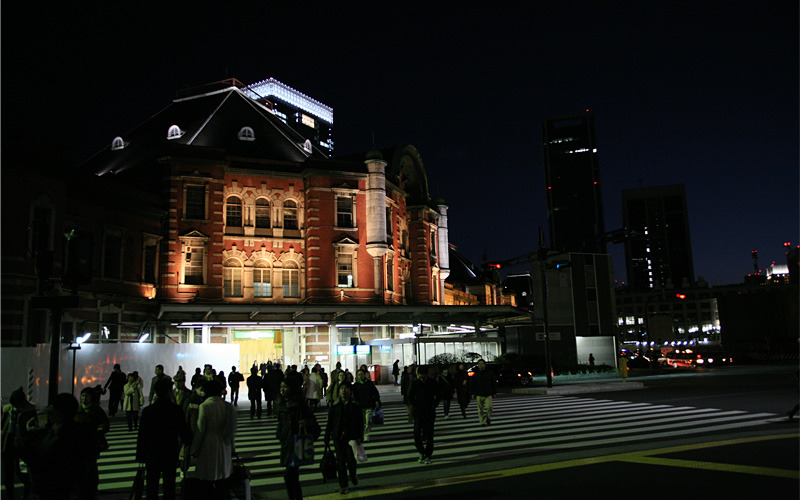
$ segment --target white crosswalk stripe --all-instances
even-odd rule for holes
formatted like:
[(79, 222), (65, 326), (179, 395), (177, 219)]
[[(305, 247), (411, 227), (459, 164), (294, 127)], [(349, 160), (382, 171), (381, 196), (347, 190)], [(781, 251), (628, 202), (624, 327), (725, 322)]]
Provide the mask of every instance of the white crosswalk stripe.
[[(476, 406), (473, 401), (467, 411), (467, 419), (463, 419), (454, 400), (450, 419), (445, 420), (439, 407), (436, 421), (434, 461), (431, 465), (418, 465), (412, 437), (413, 425), (407, 421), (405, 408), (401, 405), (385, 407), (385, 424), (373, 427), (369, 442), (364, 444), (369, 458), (367, 463), (359, 464), (359, 477), (366, 481), (400, 473), (414, 467), (451, 467), (480, 458), (554, 452), (646, 441), (661, 442), (679, 437), (701, 435), (752, 427), (769, 423), (775, 414), (618, 401), (566, 396), (527, 396), (494, 399), (491, 426), (481, 427), (478, 423)], [(278, 464), (279, 444), (275, 438), (275, 421), (271, 419), (250, 420), (248, 412), (239, 412), (236, 449), (252, 473), (251, 486), (283, 491), (283, 469)], [(128, 432), (124, 420), (113, 421), (108, 437), (110, 447), (99, 459), (100, 491), (114, 496), (129, 489), (138, 466), (134, 459), (136, 443), (135, 433)], [(321, 481), (318, 465), (300, 468), (303, 485)], [(323, 429), (327, 420), (326, 413), (323, 408), (316, 415)]]

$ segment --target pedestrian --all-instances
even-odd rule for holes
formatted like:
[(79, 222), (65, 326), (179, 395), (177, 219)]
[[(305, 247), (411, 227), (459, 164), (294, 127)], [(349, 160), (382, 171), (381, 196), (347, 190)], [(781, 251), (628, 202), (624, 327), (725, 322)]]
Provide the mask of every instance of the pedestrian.
[[(331, 383), (332, 383), (338, 380), (338, 373), (340, 372), (344, 372), (341, 367), (341, 362), (337, 361), (335, 365), (335, 369), (331, 371), (330, 376)], [(333, 397), (338, 400), (338, 394)]]
[[(158, 500), (159, 481), (163, 476), (163, 499), (168, 500), (175, 500), (176, 473), (181, 446), (190, 441), (190, 432), (182, 408), (170, 398), (173, 385), (171, 380), (164, 378), (157, 382), (155, 387), (156, 401), (142, 411), (140, 426), (137, 439), (136, 460), (145, 464), (146, 474), (146, 500)], [(185, 382), (185, 375), (181, 382)]]
[(185, 384), (185, 377), (178, 377), (177, 374), (174, 379), (175, 385), (173, 395), (173, 400), (182, 410), (185, 415), (192, 392)]
[(318, 368), (315, 366), (309, 374), (306, 369), (306, 373), (308, 378), (308, 384), (305, 390), (305, 395), (312, 410), (316, 410), (319, 404), (319, 401), (322, 397), (322, 392), (323, 382), (318, 372)]
[(451, 402), (454, 390), (454, 382), (449, 373), (449, 370), (446, 366), (437, 377), (437, 383), (439, 387), (439, 398), (441, 401), (443, 406), (444, 418), (449, 420)]
[(246, 383), (248, 388), (248, 398), (250, 402), (250, 417), (251, 421), (255, 417), (261, 420), (262, 414), (262, 379), (258, 374), (258, 368), (254, 365), (251, 369), (251, 375), (247, 379)]
[(331, 384), (327, 390), (327, 405), (330, 406), (334, 404), (338, 401), (339, 397), (339, 389), (341, 385), (346, 384), (346, 376), (344, 371), (340, 370), (337, 373), (337, 378), (333, 380)]
[(8, 498), (13, 500), (15, 496), (15, 478), (24, 485), (23, 498), (28, 498), (30, 487), (29, 473), (22, 473), (20, 463), (20, 456), (23, 451), (21, 448), (28, 435), (37, 426), (36, 407), (29, 402), (21, 386), (11, 393), (8, 404), (3, 406), (2, 415), (2, 465), (3, 485)]
[(329, 380), (328, 375), (323, 367), (319, 366), (319, 370), (318, 372), (321, 378), (322, 382), (322, 395), (321, 393), (322, 398), (325, 398), (326, 392), (326, 390), (328, 386)]
[(339, 387), (339, 396), (334, 404), (329, 407), (324, 441), (326, 449), (332, 440), (336, 458), (338, 479), (342, 494), (348, 493), (348, 476), (353, 485), (358, 485), (357, 470), (357, 462), (350, 442), (354, 441), (359, 444), (364, 440), (364, 412), (353, 396), (349, 385), (344, 384)]
[(589, 366), (593, 367), (595, 364), (595, 359), (592, 352), (591, 354), (590, 352), (589, 357)]
[(186, 378), (186, 373), (183, 369), (182, 366), (179, 365), (176, 373), (173, 377), (173, 381), (176, 385), (180, 382), (182, 381), (185, 386)]
[(219, 381), (222, 387), (221, 397), (223, 401), (226, 399), (228, 383), (224, 371), (220, 370), (216, 377)]
[(353, 398), (357, 401), (364, 412), (364, 419), (363, 440), (368, 442), (371, 430), (372, 420), (372, 411), (381, 407), (380, 395), (373, 381), (368, 378), (365, 370), (361, 369), (357, 373), (356, 381), (352, 387)]
[(262, 379), (265, 378), (268, 370), (268, 364), (263, 362), (259, 365), (259, 369)]
[(275, 411), (277, 420), (276, 437), (280, 443), (280, 449), (279, 462), (280, 466), (285, 467), (284, 480), (289, 498), (293, 499), (302, 500), (303, 496), (299, 478), (299, 467), (295, 465), (290, 465), (289, 462), (293, 452), (295, 435), (300, 434), (301, 428), (305, 428), (307, 421), (314, 418), (313, 414), (307, 405), (300, 386), (294, 377), (287, 377), (280, 385), (280, 393), (275, 402)]
[(471, 378), (472, 388), (471, 392), (472, 396), (476, 400), (478, 408), (479, 420), (481, 426), (486, 426), (491, 424), (492, 410), (492, 399), (496, 392), (497, 385), (494, 373), (486, 367), (486, 362), (482, 359), (478, 361), (478, 369), (474, 371)]
[(129, 431), (138, 430), (139, 421), (138, 417), (138, 413), (144, 402), (142, 387), (142, 382), (140, 377), (138, 377), (138, 372), (135, 371), (128, 375), (127, 382), (124, 387), (124, 394), (123, 409), (126, 414), (126, 421)]
[(274, 416), (274, 402), (280, 393), (280, 385), (284, 378), (283, 372), (273, 364), (268, 370), (263, 386), (264, 393), (267, 406), (267, 416)]
[(406, 407), (408, 423), (414, 422), (413, 413), (413, 409), (410, 401), (408, 398), (408, 391), (412, 382), (416, 379), (416, 368), (414, 364), (410, 365), (407, 365), (401, 381), (401, 393), (403, 397), (403, 402)]
[(463, 363), (459, 363), (454, 377), (454, 381), (456, 389), (456, 395), (463, 418), (466, 419), (466, 410), (470, 401), (469, 375)]
[(201, 371), (201, 368), (197, 367), (196, 366), (195, 373), (191, 379), (190, 386), (191, 384), (191, 390), (194, 391), (197, 386), (202, 383), (203, 379), (203, 375)]
[(349, 371), (349, 368), (345, 368), (345, 370), (344, 372), (346, 377), (346, 381), (349, 385), (350, 384), (354, 383), (354, 378), (353, 374)]
[(401, 373), (399, 365), (399, 359), (394, 362), (392, 369), (392, 374), (394, 378), (394, 385), (398, 385), (398, 381), (400, 373)]
[(434, 445), (435, 401), (438, 389), (435, 377), (435, 371), (433, 367), (418, 366), (417, 371), (417, 378), (411, 382), (409, 389), (409, 400), (412, 407), (414, 427), (414, 443), (419, 455), (418, 463), (431, 464)]
[(86, 479), (84, 483), (84, 498), (93, 500), (98, 492), (99, 480), (99, 471), (97, 465), (100, 453), (108, 449), (108, 442), (105, 436), (110, 428), (108, 417), (104, 410), (100, 407), (95, 388), (87, 387), (81, 391), (80, 400), (80, 407), (75, 417), (75, 421), (88, 427), (92, 435), (91, 439), (86, 445), (90, 449), (88, 465), (86, 471)]
[(39, 498), (45, 500), (54, 499), (77, 499), (94, 498), (94, 494), (89, 494), (85, 484), (90, 461), (90, 455), (94, 450), (86, 444), (92, 442), (93, 434), (85, 424), (77, 422), (75, 418), (78, 412), (79, 403), (71, 393), (59, 393), (48, 408), (48, 424), (46, 428), (29, 432), (22, 446), (23, 453), (22, 458), (28, 466), (30, 475), (32, 492)]
[(205, 401), (200, 405), (197, 423), (198, 430), (192, 441), (192, 456), (198, 457), (194, 477), (206, 482), (205, 488), (214, 499), (226, 499), (228, 494), (227, 479), (232, 473), (232, 458), (236, 429), (236, 412), (231, 404), (224, 401), (221, 396), (223, 387), (219, 380), (210, 380), (203, 385), (203, 391), (206, 396)]
[(108, 406), (108, 415), (114, 417), (116, 414), (124, 393), (124, 387), (128, 377), (122, 372), (120, 364), (115, 364), (112, 372), (108, 378), (103, 388), (103, 395), (108, 391), (110, 392)]
[(230, 388), (231, 392), (231, 401), (234, 406), (238, 406), (238, 400), (240, 385), (241, 382), (245, 380), (243, 375), (239, 372), (237, 370), (235, 366), (232, 365), (230, 374), (228, 376), (228, 384)]
[(152, 378), (149, 390), (148, 402), (151, 404), (154, 402), (155, 392), (155, 384), (163, 378), (169, 378), (169, 376), (164, 373), (164, 366), (160, 364), (155, 366), (155, 376)]
[(620, 355), (618, 359), (618, 370), (623, 382), (626, 382), (628, 375), (628, 358), (624, 355)]

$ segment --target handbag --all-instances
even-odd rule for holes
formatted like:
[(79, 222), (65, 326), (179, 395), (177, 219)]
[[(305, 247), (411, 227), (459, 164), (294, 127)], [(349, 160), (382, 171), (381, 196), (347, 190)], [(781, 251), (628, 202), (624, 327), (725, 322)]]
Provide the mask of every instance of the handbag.
[(141, 463), (134, 478), (134, 479), (129, 495), (129, 500), (142, 500), (145, 487), (145, 474), (146, 476), (145, 468)]
[(372, 424), (376, 425), (380, 425), (384, 424), (384, 412), (382, 408), (376, 408), (372, 410), (371, 416)]
[(353, 451), (353, 453), (358, 462), (367, 462), (368, 458), (361, 442), (352, 439), (349, 443)]
[(322, 474), (324, 484), (329, 480), (337, 479), (337, 467), (335, 453), (326, 442), (322, 459), (320, 461), (320, 471)]
[(311, 465), (314, 461), (314, 449), (313, 445), (314, 441), (313, 436), (306, 434), (297, 434), (293, 436), (292, 450), (288, 462), (288, 466), (297, 467), (304, 465)]
[(234, 453), (231, 476), (228, 478), (230, 492), (234, 493), (235, 497), (241, 500), (250, 500), (251, 494), (250, 480), (251, 476), (249, 468), (244, 464), (239, 455)]

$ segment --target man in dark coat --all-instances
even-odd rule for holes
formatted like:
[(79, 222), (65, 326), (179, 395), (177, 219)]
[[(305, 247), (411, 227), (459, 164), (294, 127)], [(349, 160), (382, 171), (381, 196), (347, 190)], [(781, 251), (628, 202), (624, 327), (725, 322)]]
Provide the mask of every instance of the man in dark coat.
[(123, 395), (124, 387), (127, 381), (127, 375), (121, 371), (121, 367), (120, 364), (115, 364), (112, 372), (103, 388), (103, 393), (110, 391), (109, 399), (108, 414), (112, 417), (116, 415), (120, 403)]
[(148, 400), (150, 405), (154, 402), (155, 390), (155, 386), (158, 381), (164, 378), (171, 380), (169, 376), (164, 373), (164, 366), (160, 364), (155, 367), (155, 375), (151, 381)]
[(108, 448), (108, 443), (105, 436), (110, 428), (108, 417), (104, 410), (99, 406), (99, 395), (95, 387), (86, 387), (81, 391), (80, 400), (80, 407), (75, 417), (75, 421), (88, 427), (94, 436), (87, 446), (91, 451), (89, 465), (86, 472), (84, 499), (96, 498), (99, 482), (99, 471), (97, 465), (100, 453)]
[(273, 416), (273, 401), (276, 399), (280, 392), (280, 386), (284, 379), (284, 375), (282, 371), (274, 367), (268, 370), (266, 376), (263, 381), (263, 387), (266, 404), (267, 416)]
[(230, 388), (231, 392), (231, 402), (235, 405), (233, 406), (238, 406), (238, 398), (239, 394), (240, 382), (245, 380), (243, 375), (237, 371), (235, 366), (231, 366), (231, 371), (228, 376), (228, 384)]
[(364, 413), (364, 420), (363, 439), (365, 442), (369, 440), (369, 435), (371, 431), (372, 414), (372, 410), (381, 407), (380, 395), (374, 383), (367, 377), (367, 373), (360, 369), (357, 373), (357, 378), (352, 387), (353, 396), (360, 406)]
[(479, 413), (479, 420), (482, 426), (486, 426), (491, 424), (492, 408), (492, 399), (497, 390), (495, 375), (491, 370), (487, 369), (485, 361), (481, 359), (478, 363), (478, 368), (471, 377), (472, 391), (472, 398), (476, 399)]
[(261, 420), (262, 412), (262, 393), (261, 395), (262, 387), (262, 379), (258, 374), (258, 370), (255, 365), (251, 367), (251, 375), (247, 378), (248, 398), (250, 401), (250, 417), (251, 421), (255, 417)]
[(163, 492), (165, 500), (174, 500), (175, 496), (176, 470), (178, 466), (180, 447), (190, 441), (190, 432), (182, 408), (171, 401), (172, 381), (165, 378), (158, 381), (155, 388), (156, 400), (142, 411), (137, 441), (136, 460), (145, 464), (146, 470), (146, 500), (158, 500), (158, 487), (160, 478), (163, 474)]
[(435, 403), (439, 388), (435, 378), (435, 370), (432, 366), (428, 367), (421, 366), (417, 367), (417, 378), (410, 383), (408, 398), (413, 411), (414, 425), (414, 440), (415, 446), (420, 455), (417, 462), (427, 464), (431, 463), (434, 443)]
[(329, 409), (324, 441), (327, 448), (329, 442), (333, 439), (334, 452), (336, 457), (338, 478), (342, 493), (348, 493), (348, 475), (354, 485), (358, 485), (357, 472), (357, 464), (350, 441), (362, 442), (364, 429), (364, 413), (361, 406), (354, 399), (349, 385), (345, 384), (339, 388), (339, 398)]

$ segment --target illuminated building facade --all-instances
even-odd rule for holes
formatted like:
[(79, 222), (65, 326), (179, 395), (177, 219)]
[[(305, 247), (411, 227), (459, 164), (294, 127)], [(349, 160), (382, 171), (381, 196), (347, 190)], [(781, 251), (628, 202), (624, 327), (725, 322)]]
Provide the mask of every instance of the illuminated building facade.
[(604, 216), (594, 119), (588, 111), (584, 114), (545, 120), (542, 126), (543, 154), (550, 247), (592, 253), (606, 254), (606, 245), (601, 236), (605, 234)]
[(687, 288), (694, 283), (694, 272), (685, 189), (683, 184), (623, 190), (622, 196), (623, 216), (623, 226), (639, 234), (637, 238), (625, 240), (626, 269), (629, 287), (635, 289), (676, 288)]
[[(136, 342), (148, 333), (147, 342), (159, 344), (239, 344), (240, 371), (257, 361), (280, 359), (284, 364), (320, 363), (328, 369), (338, 360), (353, 370), (361, 364), (382, 365), (386, 372), (396, 358), (405, 365), (440, 353), (478, 353), (489, 358), (502, 352), (497, 326), (519, 316), (511, 307), (488, 305), (446, 305), (445, 280), (449, 274), (447, 205), (430, 197), (420, 152), (410, 145), (371, 151), (356, 158), (329, 159), (327, 152), (289, 126), (267, 106), (252, 99), (236, 82), (183, 92), (166, 108), (130, 131), (113, 139), (106, 148), (50, 185), (28, 179), (14, 184), (21, 193), (30, 190), (14, 211), (20, 231), (36, 221), (41, 230), (27, 241), (18, 241), (12, 256), (4, 251), (3, 287), (20, 294), (19, 304), (3, 310), (3, 347), (34, 346), (46, 341), (55, 327), (66, 343), (85, 332), (94, 333), (88, 342)], [(86, 237), (73, 254), (89, 264), (76, 289), (80, 306), (65, 308), (58, 320), (35, 298), (45, 294), (60, 297), (71, 294), (65, 280), (68, 247), (61, 235), (72, 230)], [(43, 268), (31, 257), (30, 246), (45, 248)], [(38, 287), (38, 269), (52, 269), (47, 287)], [(165, 370), (175, 372), (177, 360), (164, 360)], [(16, 266), (14, 274), (4, 262), (17, 262)]]
[(326, 105), (304, 94), (273, 78), (269, 78), (245, 87), (243, 91), (246, 95), (264, 105), (283, 121), (331, 157), (334, 145), (332, 137), (333, 117), (333, 109)]

